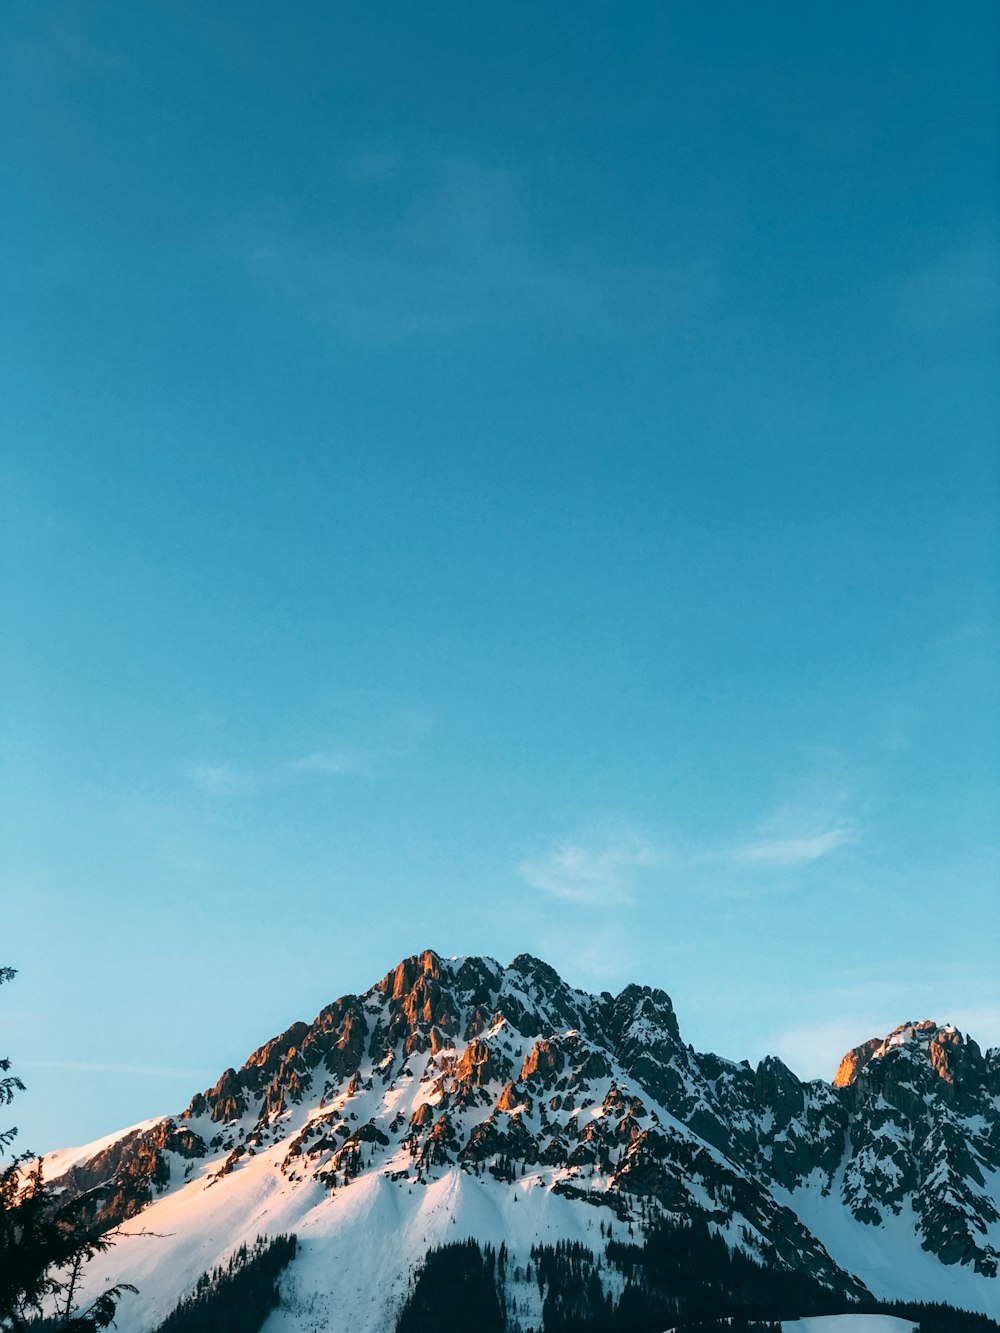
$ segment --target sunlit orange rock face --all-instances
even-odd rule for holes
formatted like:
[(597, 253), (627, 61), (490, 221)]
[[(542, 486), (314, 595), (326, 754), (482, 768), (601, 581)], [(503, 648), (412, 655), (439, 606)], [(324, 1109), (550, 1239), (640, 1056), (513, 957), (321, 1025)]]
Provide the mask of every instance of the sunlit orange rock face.
[(883, 1043), (882, 1039), (872, 1038), (861, 1045), (851, 1050), (843, 1057), (833, 1079), (833, 1086), (839, 1088), (849, 1086), (854, 1082), (861, 1069), (868, 1063), (872, 1056)]
[(513, 1082), (507, 1082), (497, 1102), (497, 1111), (507, 1113), (526, 1103), (527, 1094), (518, 1092)]
[(961, 1034), (952, 1027), (939, 1028), (931, 1019), (901, 1025), (885, 1038), (872, 1038), (847, 1053), (842, 1060), (833, 1079), (833, 1085), (838, 1088), (851, 1086), (861, 1073), (873, 1060), (882, 1058), (898, 1047), (925, 1046), (933, 1069), (937, 1075), (949, 1084), (955, 1084), (954, 1063), (963, 1041)]
[(424, 1128), (432, 1122), (434, 1117), (432, 1106), (427, 1102), (423, 1102), (414, 1111), (410, 1121), (411, 1127), (416, 1128)]
[(455, 1076), (457, 1080), (473, 1083), (478, 1086), (488, 1083), (496, 1074), (495, 1063), (491, 1046), (480, 1040), (474, 1039), (467, 1046), (455, 1069)]
[(522, 1081), (527, 1080), (540, 1071), (551, 1071), (560, 1069), (563, 1061), (562, 1054), (553, 1043), (546, 1039), (541, 1039), (536, 1042), (522, 1064), (520, 1076)]
[(953, 1083), (954, 1079), (950, 1065), (950, 1054), (959, 1046), (961, 1038), (957, 1031), (953, 1029), (936, 1032), (930, 1051), (933, 1069), (947, 1082)]

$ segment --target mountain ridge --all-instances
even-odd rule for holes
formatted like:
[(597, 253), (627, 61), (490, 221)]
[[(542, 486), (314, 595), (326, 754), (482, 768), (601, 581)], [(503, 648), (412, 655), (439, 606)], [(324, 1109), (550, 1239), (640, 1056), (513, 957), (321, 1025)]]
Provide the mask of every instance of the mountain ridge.
[[(263, 1044), (178, 1112), (116, 1138), (61, 1172), (60, 1188), (93, 1194), (102, 1223), (121, 1226), (174, 1214), (181, 1235), (203, 1235), (203, 1258), (215, 1260), (240, 1236), (238, 1200), (251, 1185), (261, 1194), (260, 1220), (283, 1230), (294, 1213), (305, 1250), (292, 1269), (309, 1269), (309, 1233), (344, 1236), (342, 1223), (365, 1198), (376, 1212), (387, 1187), (406, 1229), (428, 1209), (438, 1219), (401, 1257), (386, 1256), (390, 1295), (427, 1250), (428, 1237), (465, 1216), (500, 1209), (518, 1238), (532, 1225), (595, 1241), (598, 1220), (640, 1232), (658, 1217), (705, 1219), (731, 1245), (774, 1265), (804, 1269), (849, 1301), (882, 1284), (876, 1294), (912, 1296), (905, 1275), (884, 1274), (911, 1239), (912, 1265), (977, 1308), (1000, 1311), (996, 1278), (1000, 1233), (1000, 1052), (986, 1052), (949, 1025), (910, 1023), (852, 1049), (832, 1082), (802, 1081), (776, 1057), (737, 1063), (685, 1046), (669, 995), (647, 984), (595, 995), (568, 986), (545, 961), (522, 953), (506, 967), (484, 956), (447, 959), (427, 949), (402, 961), (362, 995), (345, 995)], [(123, 1274), (130, 1240), (113, 1251), (112, 1268)], [(866, 1251), (886, 1259), (858, 1264)], [(488, 1238), (506, 1239), (491, 1221)]]

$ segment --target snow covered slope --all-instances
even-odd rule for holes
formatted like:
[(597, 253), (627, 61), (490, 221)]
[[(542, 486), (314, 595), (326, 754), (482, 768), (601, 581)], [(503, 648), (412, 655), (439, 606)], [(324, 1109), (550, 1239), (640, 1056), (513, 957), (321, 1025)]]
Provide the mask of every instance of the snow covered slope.
[(949, 1028), (911, 1024), (846, 1056), (835, 1085), (801, 1082), (778, 1060), (736, 1065), (685, 1046), (668, 996), (646, 986), (593, 996), (570, 988), (542, 961), (524, 954), (504, 968), (489, 958), (444, 959), (429, 951), (406, 960), (362, 996), (343, 996), (310, 1023), (296, 1023), (192, 1100), (185, 1112), (50, 1158), (46, 1170), (74, 1194), (92, 1189), (95, 1211), (122, 1236), (88, 1274), (89, 1283), (126, 1279), (141, 1289), (119, 1312), (121, 1333), (148, 1333), (205, 1270), (260, 1233), (297, 1232), (301, 1243), (267, 1333), (328, 1327), (388, 1333), (413, 1270), (431, 1245), (467, 1238), (506, 1245), (513, 1265), (538, 1241), (577, 1240), (599, 1253), (610, 1233), (636, 1236), (658, 1216), (705, 1219), (731, 1243), (774, 1266), (805, 1269), (846, 1299), (861, 1293), (941, 1300), (1000, 1314), (997, 1251), (1000, 1247), (1000, 1060)]
[(872, 1314), (857, 1314), (859, 1315), (815, 1316), (793, 1321), (784, 1321), (782, 1325), (783, 1333), (912, 1333), (914, 1326), (911, 1321), (891, 1316)]

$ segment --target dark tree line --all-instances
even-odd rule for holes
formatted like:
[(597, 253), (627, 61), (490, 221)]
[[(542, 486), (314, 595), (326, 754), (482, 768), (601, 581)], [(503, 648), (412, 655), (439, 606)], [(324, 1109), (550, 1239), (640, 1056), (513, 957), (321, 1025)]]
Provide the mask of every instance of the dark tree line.
[(531, 1280), (537, 1283), (542, 1302), (543, 1328), (548, 1333), (566, 1333), (579, 1325), (598, 1328), (609, 1326), (614, 1314), (614, 1304), (602, 1286), (599, 1270), (592, 1251), (579, 1242), (559, 1241), (555, 1246), (536, 1245), (531, 1248)]
[(774, 1267), (758, 1261), (738, 1248), (730, 1249), (724, 1238), (700, 1218), (682, 1222), (658, 1221), (641, 1245), (612, 1240), (607, 1248), (607, 1259), (623, 1273), (637, 1331), (692, 1321), (700, 1323), (737, 1316), (756, 1321), (773, 1322), (802, 1316), (841, 1313), (850, 1307), (843, 1294), (832, 1291), (806, 1271)]
[(157, 1333), (258, 1333), (268, 1315), (279, 1303), (278, 1281), (282, 1271), (294, 1257), (297, 1247), (296, 1235), (278, 1235), (269, 1240), (259, 1236), (252, 1246), (241, 1245), (228, 1262), (201, 1276), (193, 1292), (179, 1303), (158, 1328)]
[(505, 1333), (506, 1320), (500, 1294), (506, 1261), (506, 1251), (502, 1246), (499, 1257), (490, 1245), (483, 1250), (473, 1239), (431, 1249), (416, 1274), (412, 1290), (397, 1319), (396, 1333), (499, 1333)]
[[(682, 1333), (780, 1333), (779, 1322), (811, 1314), (880, 1313), (911, 1319), (920, 1333), (1000, 1333), (1000, 1325), (989, 1318), (936, 1303), (854, 1301), (829, 1289), (808, 1273), (764, 1265), (738, 1249), (733, 1249), (702, 1220), (675, 1222), (663, 1220), (652, 1227), (642, 1245), (611, 1240), (603, 1259), (578, 1241), (532, 1246), (528, 1268), (510, 1273), (514, 1283), (537, 1284), (542, 1310), (540, 1333), (660, 1333), (667, 1327)], [(397, 1321), (396, 1333), (500, 1333), (518, 1327), (516, 1319), (505, 1320), (506, 1264), (472, 1240), (433, 1249), (417, 1275), (409, 1297)], [(601, 1277), (605, 1262), (625, 1281), (619, 1297), (614, 1300)]]

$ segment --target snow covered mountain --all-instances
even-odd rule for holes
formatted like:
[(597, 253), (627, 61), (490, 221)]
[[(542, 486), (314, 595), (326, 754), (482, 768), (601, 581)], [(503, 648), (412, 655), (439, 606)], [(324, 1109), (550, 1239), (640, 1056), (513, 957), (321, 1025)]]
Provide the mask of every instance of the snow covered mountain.
[[(525, 953), (505, 968), (488, 958), (444, 959), (430, 951), (407, 959), (364, 994), (336, 999), (310, 1024), (296, 1022), (172, 1116), (138, 1126), (85, 1148), (49, 1154), (45, 1174), (75, 1194), (91, 1190), (94, 1210), (121, 1238), (88, 1272), (89, 1284), (128, 1279), (140, 1289), (119, 1311), (121, 1333), (148, 1333), (205, 1272), (259, 1233), (297, 1232), (300, 1243), (266, 1333), (329, 1327), (389, 1333), (413, 1272), (431, 1246), (468, 1237), (508, 1249), (511, 1272), (536, 1243), (579, 1241), (598, 1256), (612, 1235), (640, 1238), (657, 1217), (702, 1219), (735, 1247), (775, 1268), (805, 1271), (847, 1302), (864, 1295), (941, 1301), (1000, 1315), (1000, 1050), (986, 1052), (953, 1028), (912, 1022), (847, 1053), (833, 1083), (801, 1081), (777, 1059), (735, 1064), (685, 1045), (668, 995), (645, 985), (593, 996), (566, 985), (549, 965)], [(530, 1322), (531, 1285), (520, 1296), (524, 1327)]]

